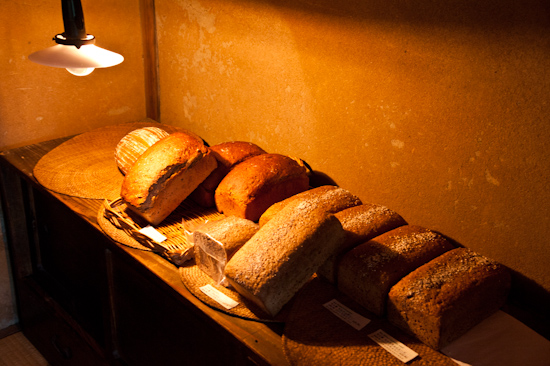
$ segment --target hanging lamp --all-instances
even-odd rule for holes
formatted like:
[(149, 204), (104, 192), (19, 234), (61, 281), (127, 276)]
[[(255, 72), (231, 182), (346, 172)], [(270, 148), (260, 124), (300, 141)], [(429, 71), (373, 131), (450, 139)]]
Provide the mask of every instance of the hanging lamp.
[(64, 32), (56, 35), (53, 39), (57, 44), (51, 47), (35, 52), (28, 56), (30, 61), (40, 64), (54, 67), (65, 68), (71, 73), (78, 76), (83, 76), (88, 75), (96, 68), (103, 68), (118, 65), (125, 59), (122, 55), (107, 50), (100, 47), (95, 46), (95, 36), (86, 33), (82, 6), (80, 0), (62, 0), (62, 10), (64, 26)]

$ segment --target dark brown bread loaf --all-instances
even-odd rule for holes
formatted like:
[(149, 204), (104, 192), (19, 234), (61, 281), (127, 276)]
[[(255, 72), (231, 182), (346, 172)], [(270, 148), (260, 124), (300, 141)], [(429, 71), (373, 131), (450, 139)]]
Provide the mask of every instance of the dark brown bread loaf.
[(292, 158), (278, 154), (261, 154), (248, 159), (236, 165), (222, 180), (215, 191), (216, 208), (227, 216), (237, 216), (257, 222), (265, 210), (273, 204), (309, 188), (309, 178), (305, 167)]
[(335, 213), (336, 218), (340, 221), (346, 234), (346, 238), (338, 249), (319, 269), (317, 273), (332, 283), (337, 283), (336, 275), (337, 265), (342, 255), (355, 246), (370, 240), (386, 232), (407, 224), (405, 220), (400, 215), (386, 207), (381, 205), (369, 204), (358, 205)]
[(288, 204), (295, 200), (306, 200), (315, 197), (319, 203), (328, 213), (335, 213), (350, 207), (356, 206), (362, 203), (360, 199), (347, 190), (344, 189), (337, 186), (327, 185), (324, 186), (316, 187), (294, 195), (270, 206), (262, 215), (259, 220), (259, 225), (262, 226), (274, 216), (278, 212)]
[(190, 196), (195, 202), (204, 207), (211, 207), (215, 206), (215, 191), (220, 182), (234, 166), (251, 157), (267, 153), (262, 149), (253, 143), (241, 141), (233, 141), (229, 142), (224, 142), (210, 147), (211, 152), (218, 162), (218, 166), (199, 186)]
[(365, 243), (358, 245), (342, 256), (337, 268), (337, 285), (341, 291), (378, 316), (382, 316), (385, 312), (387, 295), (393, 285), (410, 272), (454, 247), (444, 236), (421, 226), (405, 225), (385, 233)]
[(225, 269), (225, 275), (230, 284), (241, 294), (255, 303), (271, 315), (276, 315), (281, 309), (310, 278), (318, 268), (339, 245), (344, 236), (344, 232), (339, 222), (334, 216), (317, 207), (315, 200), (310, 200), (290, 203), (259, 230), (233, 257), (228, 263)]
[(465, 248), (458, 248), (448, 252), (420, 267), (399, 281), (389, 292), (388, 305), (388, 320), (403, 330), (415, 336), (425, 344), (435, 349), (440, 349), (459, 337), (482, 320), (499, 309), (505, 303), (510, 286), (510, 273), (503, 265)]
[(240, 248), (258, 231), (259, 227), (256, 223), (246, 219), (231, 216), (215, 221), (210, 221), (202, 225), (193, 232), (193, 238), (195, 258), (197, 264), (200, 269), (206, 273), (217, 283), (221, 283), (225, 277), (224, 274), (225, 265)]
[(157, 225), (165, 219), (217, 166), (216, 160), (211, 154), (200, 138), (183, 132), (174, 132), (156, 143), (144, 152), (136, 161), (124, 178), (121, 190), (121, 197), (128, 207), (153, 225)]

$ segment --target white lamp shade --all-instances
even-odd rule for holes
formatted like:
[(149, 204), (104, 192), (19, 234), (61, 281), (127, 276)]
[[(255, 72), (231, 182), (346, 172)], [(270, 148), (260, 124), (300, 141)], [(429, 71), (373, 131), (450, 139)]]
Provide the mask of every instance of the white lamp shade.
[(82, 45), (79, 49), (72, 45), (67, 45), (57, 44), (51, 47), (35, 52), (28, 56), (29, 61), (48, 66), (71, 69), (101, 68), (113, 66), (121, 63), (125, 58), (121, 55), (91, 44), (87, 45)]

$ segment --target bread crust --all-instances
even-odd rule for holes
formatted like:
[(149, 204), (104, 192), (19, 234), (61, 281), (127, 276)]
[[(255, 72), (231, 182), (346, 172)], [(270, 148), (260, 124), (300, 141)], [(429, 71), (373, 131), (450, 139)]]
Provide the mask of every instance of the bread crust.
[(335, 213), (348, 208), (362, 204), (360, 199), (347, 190), (337, 186), (331, 185), (325, 185), (301, 192), (271, 205), (261, 216), (259, 220), (259, 225), (262, 226), (289, 203), (295, 200), (306, 200), (315, 197), (317, 198), (320, 205), (329, 213)]
[(335, 213), (335, 215), (340, 222), (346, 234), (345, 240), (334, 254), (328, 258), (326, 262), (320, 267), (317, 273), (333, 284), (337, 282), (336, 272), (339, 261), (344, 254), (355, 246), (370, 240), (391, 230), (407, 224), (407, 222), (396, 212), (382, 205), (370, 204), (361, 204), (363, 205), (354, 206)]
[(157, 127), (151, 126), (149, 127), (145, 127), (134, 130), (127, 134), (120, 140), (115, 149), (115, 160), (120, 171), (125, 175), (126, 175), (131, 167), (140, 156), (150, 147), (161, 139), (169, 135), (169, 132)]
[(415, 225), (405, 225), (385, 233), (365, 243), (358, 245), (342, 256), (337, 268), (337, 279), (338, 289), (378, 316), (382, 316), (385, 312), (387, 295), (393, 285), (410, 272), (454, 247), (447, 239), (437, 232)]
[(199, 186), (196, 191), (191, 194), (192, 199), (201, 206), (206, 207), (211, 207), (215, 206), (215, 191), (221, 181), (234, 166), (251, 157), (266, 153), (262, 148), (250, 142), (238, 141), (230, 141), (221, 143), (210, 147), (210, 151), (216, 159), (218, 164), (216, 168)]
[(282, 200), (309, 188), (309, 179), (306, 168), (290, 157), (278, 154), (261, 154), (248, 159), (235, 166), (222, 180), (215, 191), (216, 208), (227, 216), (233, 215), (257, 222), (264, 211), (274, 203)]
[(482, 320), (496, 311), (504, 305), (510, 288), (511, 278), (509, 271), (502, 265), (467, 248), (458, 248), (448, 252), (420, 267), (402, 279), (389, 291), (388, 304), (388, 320), (403, 330), (415, 336), (425, 344), (437, 350), (444, 347), (462, 335)]
[(129, 208), (147, 220), (151, 224), (156, 225), (166, 218), (217, 166), (217, 162), (200, 138), (183, 132), (175, 132), (160, 140), (143, 153), (129, 170), (123, 181), (121, 189), (121, 197)]
[(225, 268), (226, 277), (231, 285), (244, 296), (254, 302), (269, 314), (276, 315), (281, 309), (311, 277), (317, 269), (335, 249), (343, 239), (344, 233), (340, 223), (334, 216), (317, 207), (316, 201), (302, 201), (289, 204), (264, 226), (234, 255)]

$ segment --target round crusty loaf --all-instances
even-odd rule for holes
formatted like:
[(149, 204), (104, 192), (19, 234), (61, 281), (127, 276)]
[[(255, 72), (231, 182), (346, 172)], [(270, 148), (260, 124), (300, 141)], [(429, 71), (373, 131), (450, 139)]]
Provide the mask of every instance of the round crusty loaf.
[(278, 154), (261, 154), (248, 159), (236, 165), (222, 180), (215, 191), (215, 202), (218, 210), (228, 216), (232, 215), (248, 219), (257, 222), (264, 211), (273, 204), (309, 188), (309, 179), (306, 168), (290, 157)]
[(359, 205), (362, 203), (360, 199), (347, 190), (337, 186), (327, 185), (307, 190), (275, 203), (268, 208), (262, 215), (259, 220), (259, 225), (262, 226), (284, 207), (293, 201), (310, 199), (315, 197), (321, 206), (329, 213), (335, 213), (348, 208)]
[(115, 161), (120, 171), (125, 175), (138, 158), (140, 156), (150, 147), (159, 140), (169, 135), (167, 131), (157, 127), (144, 127), (132, 131), (126, 135), (120, 140), (115, 149)]
[(343, 255), (337, 266), (337, 285), (339, 290), (378, 316), (382, 316), (385, 311), (387, 295), (392, 286), (413, 270), (454, 247), (444, 236), (434, 231), (415, 225), (404, 225), (380, 235), (369, 241), (355, 247)]
[(467, 248), (457, 248), (443, 254), (413, 271), (393, 286), (388, 296), (388, 320), (401, 329), (415, 336), (425, 344), (437, 350), (445, 346), (462, 335), (482, 320), (499, 309), (505, 303), (510, 287), (511, 279), (510, 274), (506, 267)]
[(218, 166), (200, 185), (195, 192), (192, 193), (191, 197), (195, 202), (204, 207), (211, 207), (215, 206), (214, 194), (217, 187), (221, 181), (234, 166), (245, 160), (254, 156), (267, 153), (255, 144), (249, 142), (239, 141), (230, 141), (221, 143), (210, 147), (211, 152), (218, 162)]
[(204, 144), (202, 140), (193, 134), (179, 131), (173, 133), (157, 142), (142, 154), (128, 172), (123, 181), (121, 191), (121, 197), (130, 209), (155, 226), (163, 220), (214, 170), (217, 165), (216, 159), (211, 155), (209, 149)]

